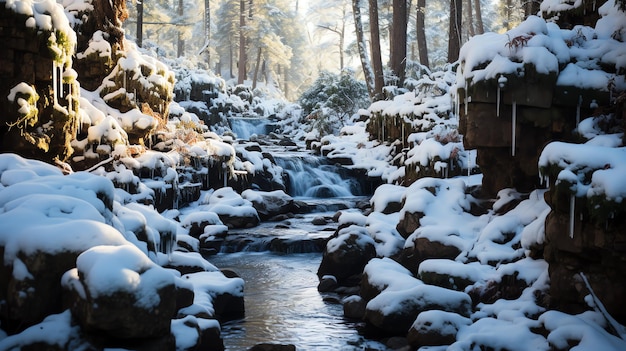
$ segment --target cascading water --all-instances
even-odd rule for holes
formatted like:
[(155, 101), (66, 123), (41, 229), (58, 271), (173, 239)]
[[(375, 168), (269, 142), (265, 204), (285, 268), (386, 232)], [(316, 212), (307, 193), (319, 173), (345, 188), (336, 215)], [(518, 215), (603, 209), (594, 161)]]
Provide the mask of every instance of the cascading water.
[(336, 198), (360, 196), (360, 187), (357, 181), (347, 176), (344, 169), (335, 165), (327, 164), (323, 158), (310, 155), (308, 156), (281, 156), (275, 157), (276, 162), (288, 175), (289, 181), (287, 185), (287, 190), (290, 195), (295, 197), (318, 198)]
[(273, 127), (268, 118), (246, 117), (230, 117), (228, 119), (231, 129), (236, 135), (238, 139), (249, 139), (253, 135), (266, 135), (272, 131)]

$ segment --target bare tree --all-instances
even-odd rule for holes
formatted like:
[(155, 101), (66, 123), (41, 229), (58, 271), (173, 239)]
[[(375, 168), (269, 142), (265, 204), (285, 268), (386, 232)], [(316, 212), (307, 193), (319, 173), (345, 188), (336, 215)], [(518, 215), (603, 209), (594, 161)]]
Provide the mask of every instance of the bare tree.
[(461, 45), (461, 37), (462, 15), (462, 0), (450, 0), (450, 8), (448, 40), (448, 62), (455, 62), (458, 58)]
[(378, 5), (377, 0), (369, 0), (370, 33), (370, 40), (372, 63), (374, 78), (375, 94), (373, 100), (379, 100), (383, 98), (384, 75), (381, 56), (380, 35), (380, 29), (378, 19)]
[[(177, 57), (180, 57), (184, 55), (184, 46), (185, 46), (182, 32), (179, 28), (178, 32), (177, 51)], [(178, 13), (179, 19), (182, 19), (184, 14), (184, 0), (179, 0), (178, 3)]]
[(143, 6), (143, 0), (138, 0), (137, 3), (136, 7), (137, 11), (137, 20), (136, 27), (137, 45), (138, 47), (142, 47), (143, 37), (143, 17), (144, 13)]
[(361, 15), (361, 0), (353, 0), (352, 2), (356, 36), (357, 36), (357, 45), (364, 75), (370, 98), (373, 99), (376, 94), (374, 84), (374, 75), (368, 55), (366, 46)]
[(470, 37), (474, 36), (475, 34), (474, 21), (472, 7), (472, 1), (474, 0), (467, 0), (467, 12), (466, 10), (467, 17), (467, 21), (468, 33)]
[(474, 2), (474, 7), (476, 14), (476, 34), (484, 34), (484, 26), (482, 17), (482, 13), (480, 0), (473, 0)]
[(397, 85), (402, 87), (405, 78), (407, 34), (407, 0), (393, 0), (393, 10), (391, 34), (390, 61), (390, 67), (392, 71), (398, 79)]
[(238, 71), (238, 84), (243, 84), (246, 77), (246, 43), (245, 34), (246, 18), (245, 7), (246, 0), (240, 0), (240, 6), (239, 37), (239, 48)]
[(429, 67), (429, 62), (427, 44), (425, 30), (425, 18), (426, 0), (417, 0), (416, 26), (416, 39), (418, 47), (419, 55), (419, 60), (422, 65)]

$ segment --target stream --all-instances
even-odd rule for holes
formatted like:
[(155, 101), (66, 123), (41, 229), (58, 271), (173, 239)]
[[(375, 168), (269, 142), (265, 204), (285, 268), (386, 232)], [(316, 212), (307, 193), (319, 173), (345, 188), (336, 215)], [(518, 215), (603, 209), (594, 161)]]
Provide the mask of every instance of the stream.
[[(289, 177), (288, 192), (295, 200), (306, 202), (315, 211), (279, 222), (263, 222), (259, 226), (248, 229), (230, 230), (224, 242), (220, 253), (206, 258), (217, 267), (233, 269), (245, 282), (244, 298), (246, 311), (245, 318), (224, 323), (221, 331), (226, 351), (244, 351), (259, 343), (294, 344), (298, 351), (313, 350), (372, 350), (388, 350), (383, 343), (368, 339), (358, 333), (361, 321), (344, 319), (341, 297), (334, 293), (321, 293), (316, 289), (319, 282), (317, 274), (326, 240), (335, 232), (337, 224), (330, 219), (339, 210), (354, 211), (359, 201), (366, 201), (370, 198), (363, 193), (358, 184), (335, 165), (328, 165), (323, 158), (316, 156), (303, 149), (286, 148), (275, 145), (264, 145), (263, 150), (271, 153)], [(244, 137), (267, 130), (262, 121), (247, 119), (232, 119), (231, 123), (240, 136)], [(314, 220), (325, 219), (325, 224), (313, 224)]]

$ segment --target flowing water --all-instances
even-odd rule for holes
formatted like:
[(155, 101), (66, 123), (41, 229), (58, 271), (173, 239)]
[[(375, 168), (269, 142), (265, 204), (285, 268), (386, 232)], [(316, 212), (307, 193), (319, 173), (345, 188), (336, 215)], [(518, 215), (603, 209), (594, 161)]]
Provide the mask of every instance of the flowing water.
[(294, 344), (299, 351), (310, 350), (376, 350), (387, 350), (383, 344), (366, 339), (357, 332), (359, 322), (344, 319), (342, 307), (336, 295), (322, 295), (317, 290), (318, 279), (316, 274), (321, 258), (320, 253), (307, 253), (299, 254), (248, 253), (220, 254), (211, 258), (211, 262), (220, 267), (232, 267), (245, 281), (245, 301), (246, 315), (244, 319), (224, 323), (221, 334), (227, 351), (243, 351), (259, 343)]
[[(331, 236), (336, 228), (336, 223), (329, 220), (337, 210), (353, 210), (358, 202), (366, 200), (357, 181), (340, 167), (326, 163), (325, 159), (300, 148), (263, 144), (264, 151), (269, 152), (288, 175), (287, 192), (297, 200), (306, 202), (309, 207), (315, 209), (312, 213), (301, 215), (279, 222), (266, 222), (255, 228), (231, 230), (223, 243), (221, 253), (208, 257), (209, 261), (220, 268), (229, 268), (238, 273), (245, 281), (244, 299), (246, 311), (244, 319), (227, 322), (222, 325), (222, 336), (227, 351), (242, 351), (260, 343), (294, 344), (299, 351), (312, 350), (387, 350), (383, 344), (365, 338), (357, 332), (362, 322), (344, 319), (339, 295), (331, 293), (322, 294), (317, 291), (318, 279), (316, 272), (320, 264), (326, 240)], [(267, 134), (267, 121), (250, 119), (230, 118), (231, 127), (241, 140), (253, 134)], [(312, 220), (319, 217), (326, 218), (326, 224), (314, 225)]]

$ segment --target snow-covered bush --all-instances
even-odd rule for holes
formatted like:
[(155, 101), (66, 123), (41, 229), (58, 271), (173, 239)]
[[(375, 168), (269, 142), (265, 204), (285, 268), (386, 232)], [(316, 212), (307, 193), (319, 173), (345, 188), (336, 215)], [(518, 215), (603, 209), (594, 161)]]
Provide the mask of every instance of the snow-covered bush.
[(304, 122), (309, 130), (316, 130), (320, 136), (328, 134), (336, 134), (342, 126), (348, 124), (351, 120), (352, 116), (361, 108), (367, 106), (369, 99), (367, 89), (364, 83), (355, 79), (353, 72), (345, 70), (338, 75), (327, 72), (321, 72), (318, 78), (310, 88), (302, 94), (298, 100), (303, 109), (303, 116), (307, 116)]

